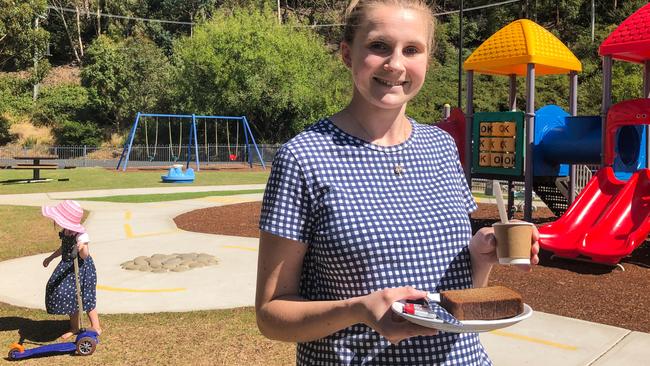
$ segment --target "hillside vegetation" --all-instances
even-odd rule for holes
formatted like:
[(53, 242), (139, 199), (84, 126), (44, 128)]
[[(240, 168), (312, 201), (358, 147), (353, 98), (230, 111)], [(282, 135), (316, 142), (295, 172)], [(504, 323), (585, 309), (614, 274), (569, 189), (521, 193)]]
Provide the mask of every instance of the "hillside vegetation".
[[(148, 112), (247, 116), (258, 142), (267, 143), (283, 142), (320, 117), (330, 114), (345, 105), (350, 96), (350, 78), (339, 59), (338, 48), (345, 1), (286, 1), (278, 13), (275, 1), (159, 0), (128, 0), (117, 2), (94, 0), (28, 0), (22, 1), (0, 0), (0, 144), (31, 146), (39, 144), (94, 145), (121, 143), (138, 111)], [(598, 46), (618, 24), (647, 2), (639, 0), (596, 0), (594, 38), (591, 29), (591, 0), (522, 1), (466, 12), (464, 18), (463, 61), (479, 45), (497, 31), (516, 19), (529, 18), (548, 29), (570, 48), (583, 64), (583, 71), (579, 76), (579, 115), (600, 114), (602, 74)], [(408, 114), (422, 122), (433, 123), (440, 119), (443, 104), (457, 106), (459, 17), (457, 13), (436, 17), (437, 27), (429, 72), (421, 93), (409, 105)], [(475, 80), (475, 109), (481, 111), (506, 110), (508, 87), (506, 78), (481, 75)], [(642, 66), (616, 62), (614, 68), (614, 102), (639, 96), (642, 86)], [(536, 106), (553, 103), (567, 109), (568, 81), (565, 75), (538, 78)], [(434, 5), (437, 13), (458, 9), (460, 1), (442, 1)], [(136, 18), (165, 19), (175, 24), (98, 16), (104, 13)], [(172, 124), (161, 134), (176, 141), (181, 132), (173, 129)], [(495, 3), (485, 0), (465, 1), (466, 8)], [(222, 138), (235, 130), (224, 125), (214, 131)], [(525, 86), (520, 79), (518, 100), (524, 100)], [(38, 99), (33, 100), (34, 84), (39, 84)], [(150, 137), (157, 133), (151, 122), (149, 128)], [(138, 136), (136, 143), (142, 143), (143, 136)], [(524, 101), (517, 107), (525, 109)]]

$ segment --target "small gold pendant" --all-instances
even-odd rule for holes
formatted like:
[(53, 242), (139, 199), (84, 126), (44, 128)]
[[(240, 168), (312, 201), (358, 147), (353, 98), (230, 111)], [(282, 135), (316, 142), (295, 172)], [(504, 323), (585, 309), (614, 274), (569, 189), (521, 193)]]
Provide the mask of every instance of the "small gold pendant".
[(394, 166), (394, 173), (399, 176), (403, 175), (404, 169), (398, 164)]

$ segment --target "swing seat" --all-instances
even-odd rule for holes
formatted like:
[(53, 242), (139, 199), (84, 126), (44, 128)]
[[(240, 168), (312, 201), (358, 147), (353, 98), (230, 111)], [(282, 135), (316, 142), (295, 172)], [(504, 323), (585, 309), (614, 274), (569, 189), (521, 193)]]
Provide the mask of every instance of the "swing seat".
[(236, 161), (238, 158), (239, 157), (235, 154), (230, 154), (229, 157), (230, 161)]
[(192, 168), (188, 168), (184, 173), (181, 167), (177, 166), (172, 166), (174, 167), (169, 168), (168, 174), (160, 177), (164, 183), (189, 183), (194, 181), (195, 177), (194, 172)]

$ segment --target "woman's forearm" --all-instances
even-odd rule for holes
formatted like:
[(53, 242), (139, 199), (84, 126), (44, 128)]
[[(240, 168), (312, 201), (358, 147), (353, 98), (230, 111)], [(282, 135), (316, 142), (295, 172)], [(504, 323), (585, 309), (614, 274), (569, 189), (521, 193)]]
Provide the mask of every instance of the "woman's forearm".
[(477, 288), (480, 287), (485, 287), (488, 285), (490, 273), (492, 268), (492, 263), (487, 263), (481, 260), (477, 257), (475, 258), (471, 258), (472, 276), (473, 287)]
[(350, 326), (364, 321), (364, 308), (359, 298), (331, 301), (311, 301), (295, 296), (285, 296), (270, 301), (257, 310), (257, 319), (258, 327), (265, 336), (271, 339), (289, 342), (302, 342), (311, 341), (322, 338)]

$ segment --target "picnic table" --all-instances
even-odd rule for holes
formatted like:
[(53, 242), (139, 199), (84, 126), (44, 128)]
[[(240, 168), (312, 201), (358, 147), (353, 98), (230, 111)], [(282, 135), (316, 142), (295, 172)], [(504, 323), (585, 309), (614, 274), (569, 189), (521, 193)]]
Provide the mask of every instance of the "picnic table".
[(53, 170), (58, 168), (58, 164), (54, 163), (42, 163), (41, 160), (54, 160), (59, 158), (57, 156), (47, 155), (35, 155), (33, 156), (14, 156), (13, 159), (18, 160), (31, 160), (31, 163), (19, 163), (12, 167), (12, 169), (29, 169), (33, 171), (33, 176), (32, 180), (37, 181), (44, 180), (40, 178), (40, 170)]

